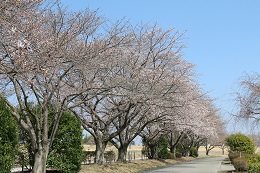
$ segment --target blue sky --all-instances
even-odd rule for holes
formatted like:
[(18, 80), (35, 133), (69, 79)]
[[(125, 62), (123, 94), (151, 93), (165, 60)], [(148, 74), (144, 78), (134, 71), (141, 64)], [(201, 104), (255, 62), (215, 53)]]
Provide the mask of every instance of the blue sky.
[[(259, 67), (260, 63), (260, 1), (258, 0), (183, 0), (118, 0), (62, 0), (63, 4), (74, 10), (84, 9), (88, 7), (92, 10), (99, 9), (99, 14), (111, 20), (116, 20), (124, 18), (129, 19), (131, 23), (135, 24), (139, 22), (148, 23), (153, 23), (157, 22), (159, 27), (166, 29), (174, 27), (178, 30), (182, 32), (186, 31), (185, 40), (187, 48), (183, 50), (184, 58), (197, 66), (196, 70), (199, 75), (198, 78), (201, 85), (205, 91), (209, 91), (209, 95), (214, 98), (217, 98), (216, 105), (222, 108), (222, 115), (225, 119), (229, 119), (228, 113), (236, 109), (233, 100), (232, 93), (238, 90), (238, 82), (241, 77), (247, 74), (260, 73)], [(233, 131), (233, 125), (229, 123), (229, 131)]]

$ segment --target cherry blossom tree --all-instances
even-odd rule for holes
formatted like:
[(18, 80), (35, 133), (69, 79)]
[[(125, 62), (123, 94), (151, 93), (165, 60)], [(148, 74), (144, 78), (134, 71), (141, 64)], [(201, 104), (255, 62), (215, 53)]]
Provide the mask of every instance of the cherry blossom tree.
[(221, 149), (222, 151), (222, 155), (224, 155), (225, 143), (225, 139), (227, 136), (227, 134), (225, 130), (225, 126), (224, 122), (220, 119), (219, 115), (215, 114), (214, 116), (214, 113), (211, 117), (212, 126), (214, 126), (216, 132), (214, 133), (217, 135), (211, 135), (207, 137), (205, 137), (204, 142), (203, 142), (205, 146), (206, 151), (206, 155), (209, 155), (209, 152), (216, 147), (222, 148)]
[(259, 106), (260, 106), (259, 102), (260, 94), (260, 75), (257, 73), (253, 75), (249, 75), (243, 78), (242, 79), (240, 83), (241, 87), (241, 89), (240, 91), (236, 93), (237, 97), (236, 96), (237, 104), (239, 107), (239, 111), (235, 116), (241, 119), (249, 120), (247, 121), (256, 124), (258, 124), (260, 119), (259, 115), (260, 113), (259, 109), (260, 110)]
[[(242, 120), (242, 122), (249, 124), (252, 130), (259, 125), (260, 119), (260, 106), (259, 102), (260, 98), (260, 75), (259, 73), (255, 73), (250, 75), (248, 74), (242, 77), (240, 81), (239, 80), (240, 88), (235, 94), (236, 96), (235, 100), (238, 107), (238, 109), (236, 113), (232, 114), (237, 120)], [(255, 142), (257, 141), (256, 139)]]
[[(102, 163), (103, 156), (97, 153), (102, 153), (109, 139), (114, 135), (112, 142), (120, 151), (120, 158), (125, 158), (126, 149), (133, 139), (144, 129), (146, 125), (157, 120), (165, 115), (164, 110), (159, 107), (165, 107), (166, 100), (171, 100), (171, 104), (168, 104), (168, 109), (179, 104), (179, 99), (176, 99), (176, 96), (181, 94), (179, 90), (187, 80), (189, 80), (187, 76), (192, 76), (192, 69), (193, 65), (181, 59), (180, 50), (182, 47), (179, 42), (181, 41), (181, 34), (170, 30), (164, 31), (156, 26), (140, 25), (133, 27), (132, 25), (131, 30), (125, 33), (124, 37), (121, 35), (119, 40), (127, 40), (127, 44), (116, 44), (108, 52), (111, 54), (105, 62), (110, 65), (105, 65), (110, 69), (105, 78), (100, 78), (99, 84), (104, 88), (108, 88), (104, 92), (100, 93), (82, 106), (82, 112), (78, 110), (74, 112), (83, 120), (86, 130), (92, 134), (97, 141), (104, 141), (96, 145), (100, 152), (96, 152), (97, 156), (98, 162)], [(108, 43), (116, 43), (118, 40), (112, 40)]]
[[(84, 72), (79, 80), (84, 80), (91, 81), (92, 88), (91, 92), (83, 93), (78, 98), (74, 100), (73, 105), (71, 109), (75, 115), (79, 117), (82, 121), (84, 129), (90, 133), (93, 137), (96, 145), (96, 151), (95, 162), (99, 164), (104, 164), (104, 154), (107, 143), (121, 131), (121, 129), (117, 130), (113, 129), (113, 120), (120, 115), (116, 114), (115, 115), (111, 114), (111, 110), (107, 109), (110, 100), (111, 95), (118, 95), (113, 90), (124, 81), (120, 75), (121, 81), (116, 78), (120, 72), (122, 65), (126, 63), (122, 57), (125, 49), (132, 44), (131, 39), (132, 34), (129, 28), (129, 23), (123, 20), (105, 27), (102, 33), (103, 36), (93, 40), (87, 44), (92, 45), (93, 52), (98, 56), (98, 59), (95, 59), (93, 66), (95, 67), (96, 71), (89, 74), (89, 67), (85, 66)], [(124, 127), (127, 126), (128, 122), (124, 122)], [(85, 83), (82, 85), (89, 85), (89, 82)]]
[(220, 119), (215, 117), (218, 110), (214, 106), (212, 100), (207, 97), (198, 87), (191, 87), (194, 88), (193, 92), (190, 92), (187, 97), (188, 99), (183, 107), (179, 107), (173, 110), (172, 113), (173, 116), (169, 116), (169, 121), (165, 125), (169, 132), (167, 133), (169, 143), (169, 147), (172, 153), (175, 155), (177, 145), (182, 145), (185, 151), (183, 152), (185, 153), (189, 151), (190, 147), (194, 147), (198, 148), (201, 142), (211, 137), (217, 138), (216, 133), (216, 129), (221, 123)]
[[(96, 13), (88, 10), (76, 13), (71, 13), (64, 10), (54, 4), (47, 4), (43, 1), (37, 1), (14, 0), (10, 1), (1, 1), (0, 14), (0, 36), (1, 40), (0, 53), (0, 64), (1, 92), (5, 92), (9, 97), (8, 106), (11, 108), (12, 114), (17, 120), (21, 127), (27, 132), (32, 143), (34, 158), (33, 173), (41, 173), (46, 172), (46, 162), (49, 150), (52, 144), (59, 125), (59, 121), (64, 111), (70, 106), (70, 102), (74, 99), (81, 93), (88, 91), (92, 86), (81, 85), (74, 76), (80, 76), (82, 64), (88, 65), (94, 60), (90, 57), (85, 55), (90, 52), (84, 50), (91, 50), (91, 45), (87, 45), (87, 39), (91, 37), (101, 22)], [(53, 129), (49, 129), (49, 121), (48, 116), (50, 113), (48, 108), (53, 104), (56, 108), (52, 113), (55, 114)], [(36, 114), (32, 111), (33, 107), (29, 102), (34, 102), (40, 107), (40, 111)]]
[[(135, 38), (137, 41), (137, 48), (134, 44), (134, 49), (128, 49), (129, 54), (133, 56), (126, 62), (128, 62), (123, 69), (122, 74), (124, 77), (124, 83), (118, 87), (116, 93), (120, 93), (120, 100), (117, 94), (116, 99), (112, 99), (112, 107), (116, 107), (121, 104), (126, 105), (132, 105), (128, 115), (123, 117), (118, 117), (114, 122), (115, 127), (122, 130), (122, 126), (119, 122), (124, 121), (127, 119), (131, 121), (118, 136), (113, 139), (112, 142), (118, 149), (119, 153), (118, 161), (125, 161), (127, 148), (133, 139), (150, 123), (157, 122), (166, 115), (166, 111), (161, 108), (166, 106), (166, 99), (171, 100), (171, 104), (167, 104), (169, 109), (180, 104), (178, 99), (176, 99), (176, 95), (179, 94), (177, 90), (182, 86), (187, 76), (192, 75), (191, 70), (193, 65), (181, 59), (179, 52), (182, 47), (178, 45), (182, 36), (177, 33), (179, 32), (172, 33), (172, 30), (164, 31), (155, 25), (153, 26), (143, 26), (135, 29)], [(126, 112), (126, 109), (116, 109), (120, 112)], [(128, 106), (124, 106), (125, 108), (129, 108)]]
[(155, 159), (158, 157), (157, 154), (157, 146), (161, 138), (166, 135), (167, 131), (163, 126), (163, 123), (160, 123), (163, 121), (156, 121), (158, 122), (150, 123), (142, 130), (142, 131), (139, 135), (141, 136), (143, 141), (143, 145), (145, 146), (147, 154), (149, 159)]
[(207, 106), (205, 107), (204, 108), (204, 118), (201, 120), (204, 124), (197, 129), (200, 131), (198, 131), (194, 134), (198, 136), (197, 141), (198, 146), (200, 145), (204, 145), (206, 150), (206, 155), (208, 155), (210, 151), (218, 145), (223, 144), (224, 140), (225, 129), (224, 124), (219, 115), (219, 109), (214, 106), (213, 101), (214, 100), (207, 99), (206, 100), (202, 100), (202, 104), (204, 104)]
[[(172, 125), (172, 134), (189, 134), (196, 137), (204, 131), (206, 137), (214, 133), (214, 128), (209, 117), (208, 101), (200, 98), (202, 94), (194, 78), (194, 65), (184, 60), (181, 53), (183, 47), (182, 42), (183, 34), (173, 29), (165, 30), (158, 28), (156, 24), (151, 26), (142, 24), (134, 26), (125, 21), (119, 21), (114, 24), (103, 23), (103, 19), (94, 12), (87, 9), (76, 13), (65, 11), (59, 6), (59, 2), (51, 3), (44, 1), (20, 0), (0, 1), (0, 77), (1, 81), (0, 90), (8, 95), (8, 105), (19, 124), (28, 134), (32, 144), (34, 159), (33, 173), (42, 173), (46, 171), (46, 159), (58, 128), (60, 119), (64, 111), (70, 110), (81, 119), (83, 126), (94, 138), (96, 145), (96, 162), (102, 164), (104, 160), (104, 150), (110, 140), (119, 150), (119, 160), (124, 160), (128, 146), (135, 137), (145, 130), (150, 133), (154, 130), (151, 125), (158, 124), (162, 130), (169, 130)], [(52, 130), (48, 117), (50, 113), (55, 114)], [(34, 113), (31, 101), (40, 107), (40, 112)], [(53, 106), (57, 109), (50, 112), (49, 106)]]

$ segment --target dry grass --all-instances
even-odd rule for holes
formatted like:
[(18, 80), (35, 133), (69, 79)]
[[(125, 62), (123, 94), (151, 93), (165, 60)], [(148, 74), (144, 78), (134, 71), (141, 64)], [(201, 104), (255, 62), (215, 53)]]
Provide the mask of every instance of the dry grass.
[[(216, 147), (210, 151), (209, 154), (211, 156), (221, 156), (222, 154), (222, 150), (218, 147)], [(131, 150), (129, 147), (128, 150), (128, 151), (137, 152), (137, 153), (142, 151), (143, 146), (133, 145), (135, 146), (131, 146)], [(85, 151), (95, 151), (95, 146), (93, 145), (83, 145)], [(200, 156), (204, 156), (206, 152), (204, 146), (201, 146), (198, 151), (198, 152)], [(106, 149), (106, 151), (110, 151), (112, 150), (116, 152), (117, 152), (117, 149), (113, 146), (108, 146)], [(225, 155), (228, 155), (228, 149), (225, 149)], [(256, 151), (260, 152), (260, 148), (259, 150)]]
[(196, 159), (191, 157), (190, 157), (187, 157), (176, 160), (167, 160), (163, 161), (155, 160), (137, 160), (125, 163), (121, 163), (117, 162), (109, 164), (103, 165), (94, 165), (96, 164), (88, 165), (83, 165), (81, 170), (80, 173), (134, 173), (160, 167), (165, 166), (171, 164), (177, 164)]
[[(218, 148), (220, 147), (216, 147), (214, 148), (209, 152), (209, 156), (223, 156), (222, 153), (222, 149)], [(206, 150), (204, 146), (201, 146), (198, 151), (200, 157), (201, 156), (205, 156), (206, 154)], [(227, 157), (228, 155), (228, 149), (226, 148), (224, 152), (225, 155), (223, 155)]]
[[(93, 164), (89, 165), (82, 165), (82, 169), (81, 169), (80, 173), (135, 173), (147, 170), (164, 166), (172, 164), (177, 164), (188, 161), (193, 160), (195, 159), (191, 157), (186, 157), (176, 160), (167, 160), (163, 161), (155, 160), (140, 160), (141, 156), (141, 154), (142, 146), (131, 146), (131, 149), (128, 148), (128, 152), (129, 151), (135, 152), (135, 155), (137, 159), (139, 158), (139, 160), (133, 160), (131, 162), (123, 163), (116, 162), (114, 163), (103, 165), (97, 165)], [(209, 156), (222, 156), (222, 150), (218, 147), (216, 147), (209, 152)], [(199, 151), (199, 157), (206, 157), (205, 152), (206, 154), (205, 147), (200, 147), (198, 153)], [(87, 151), (93, 151), (95, 150), (95, 146), (91, 145), (84, 145), (84, 149)], [(117, 154), (117, 152), (116, 148), (112, 146), (108, 146), (106, 150), (109, 151), (114, 150)], [(227, 156), (228, 152), (229, 151), (225, 150), (225, 156)]]

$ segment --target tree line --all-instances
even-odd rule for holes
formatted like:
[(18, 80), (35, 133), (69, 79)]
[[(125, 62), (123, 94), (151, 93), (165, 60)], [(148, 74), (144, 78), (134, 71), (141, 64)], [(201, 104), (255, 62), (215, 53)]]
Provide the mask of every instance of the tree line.
[(118, 161), (125, 161), (127, 148), (137, 136), (141, 136), (148, 147), (152, 158), (157, 157), (153, 154), (158, 141), (163, 137), (168, 140), (169, 147), (174, 156), (181, 140), (184, 151), (193, 146), (197, 146), (201, 143), (216, 143), (221, 140), (221, 135), (225, 126), (219, 116), (219, 109), (214, 104), (214, 99), (210, 98), (201, 88), (196, 78), (195, 65), (185, 60), (182, 55), (184, 34), (174, 29), (164, 30), (156, 24), (141, 24), (134, 25), (124, 19), (114, 22), (108, 20), (104, 17), (98, 15), (97, 11), (87, 9), (77, 12), (68, 11), (57, 2), (53, 3), (39, 0), (35, 1), (30, 0), (24, 1), (13, 0), (0, 2), (0, 76), (1, 80), (0, 89), (6, 98), (8, 108), (22, 130), (26, 132), (31, 143), (31, 148), (33, 156), (33, 173), (41, 173), (46, 172), (46, 165), (50, 150), (55, 142), (62, 118), (67, 111), (79, 119), (84, 129), (93, 136), (96, 147), (95, 157), (96, 163), (103, 164), (105, 148), (110, 141), (118, 150)]

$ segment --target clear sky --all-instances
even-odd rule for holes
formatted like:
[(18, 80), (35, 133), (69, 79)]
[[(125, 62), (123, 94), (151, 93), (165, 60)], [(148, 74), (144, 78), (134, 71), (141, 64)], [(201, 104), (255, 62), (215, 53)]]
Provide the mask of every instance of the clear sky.
[[(159, 27), (166, 29), (174, 27), (178, 30), (182, 32), (186, 31), (185, 41), (187, 48), (183, 50), (184, 58), (197, 66), (196, 70), (199, 75), (198, 79), (205, 91), (209, 91), (209, 95), (214, 98), (217, 98), (216, 105), (222, 108), (222, 115), (227, 120), (228, 113), (235, 109), (232, 93), (238, 89), (238, 82), (241, 77), (247, 74), (260, 73), (260, 0), (62, 0), (63, 4), (74, 10), (83, 9), (88, 7), (92, 10), (99, 9), (99, 14), (111, 20), (118, 20), (124, 17), (134, 24), (139, 22), (148, 23), (153, 23), (157, 22)], [(229, 125), (229, 131), (233, 131), (232, 125)]]

